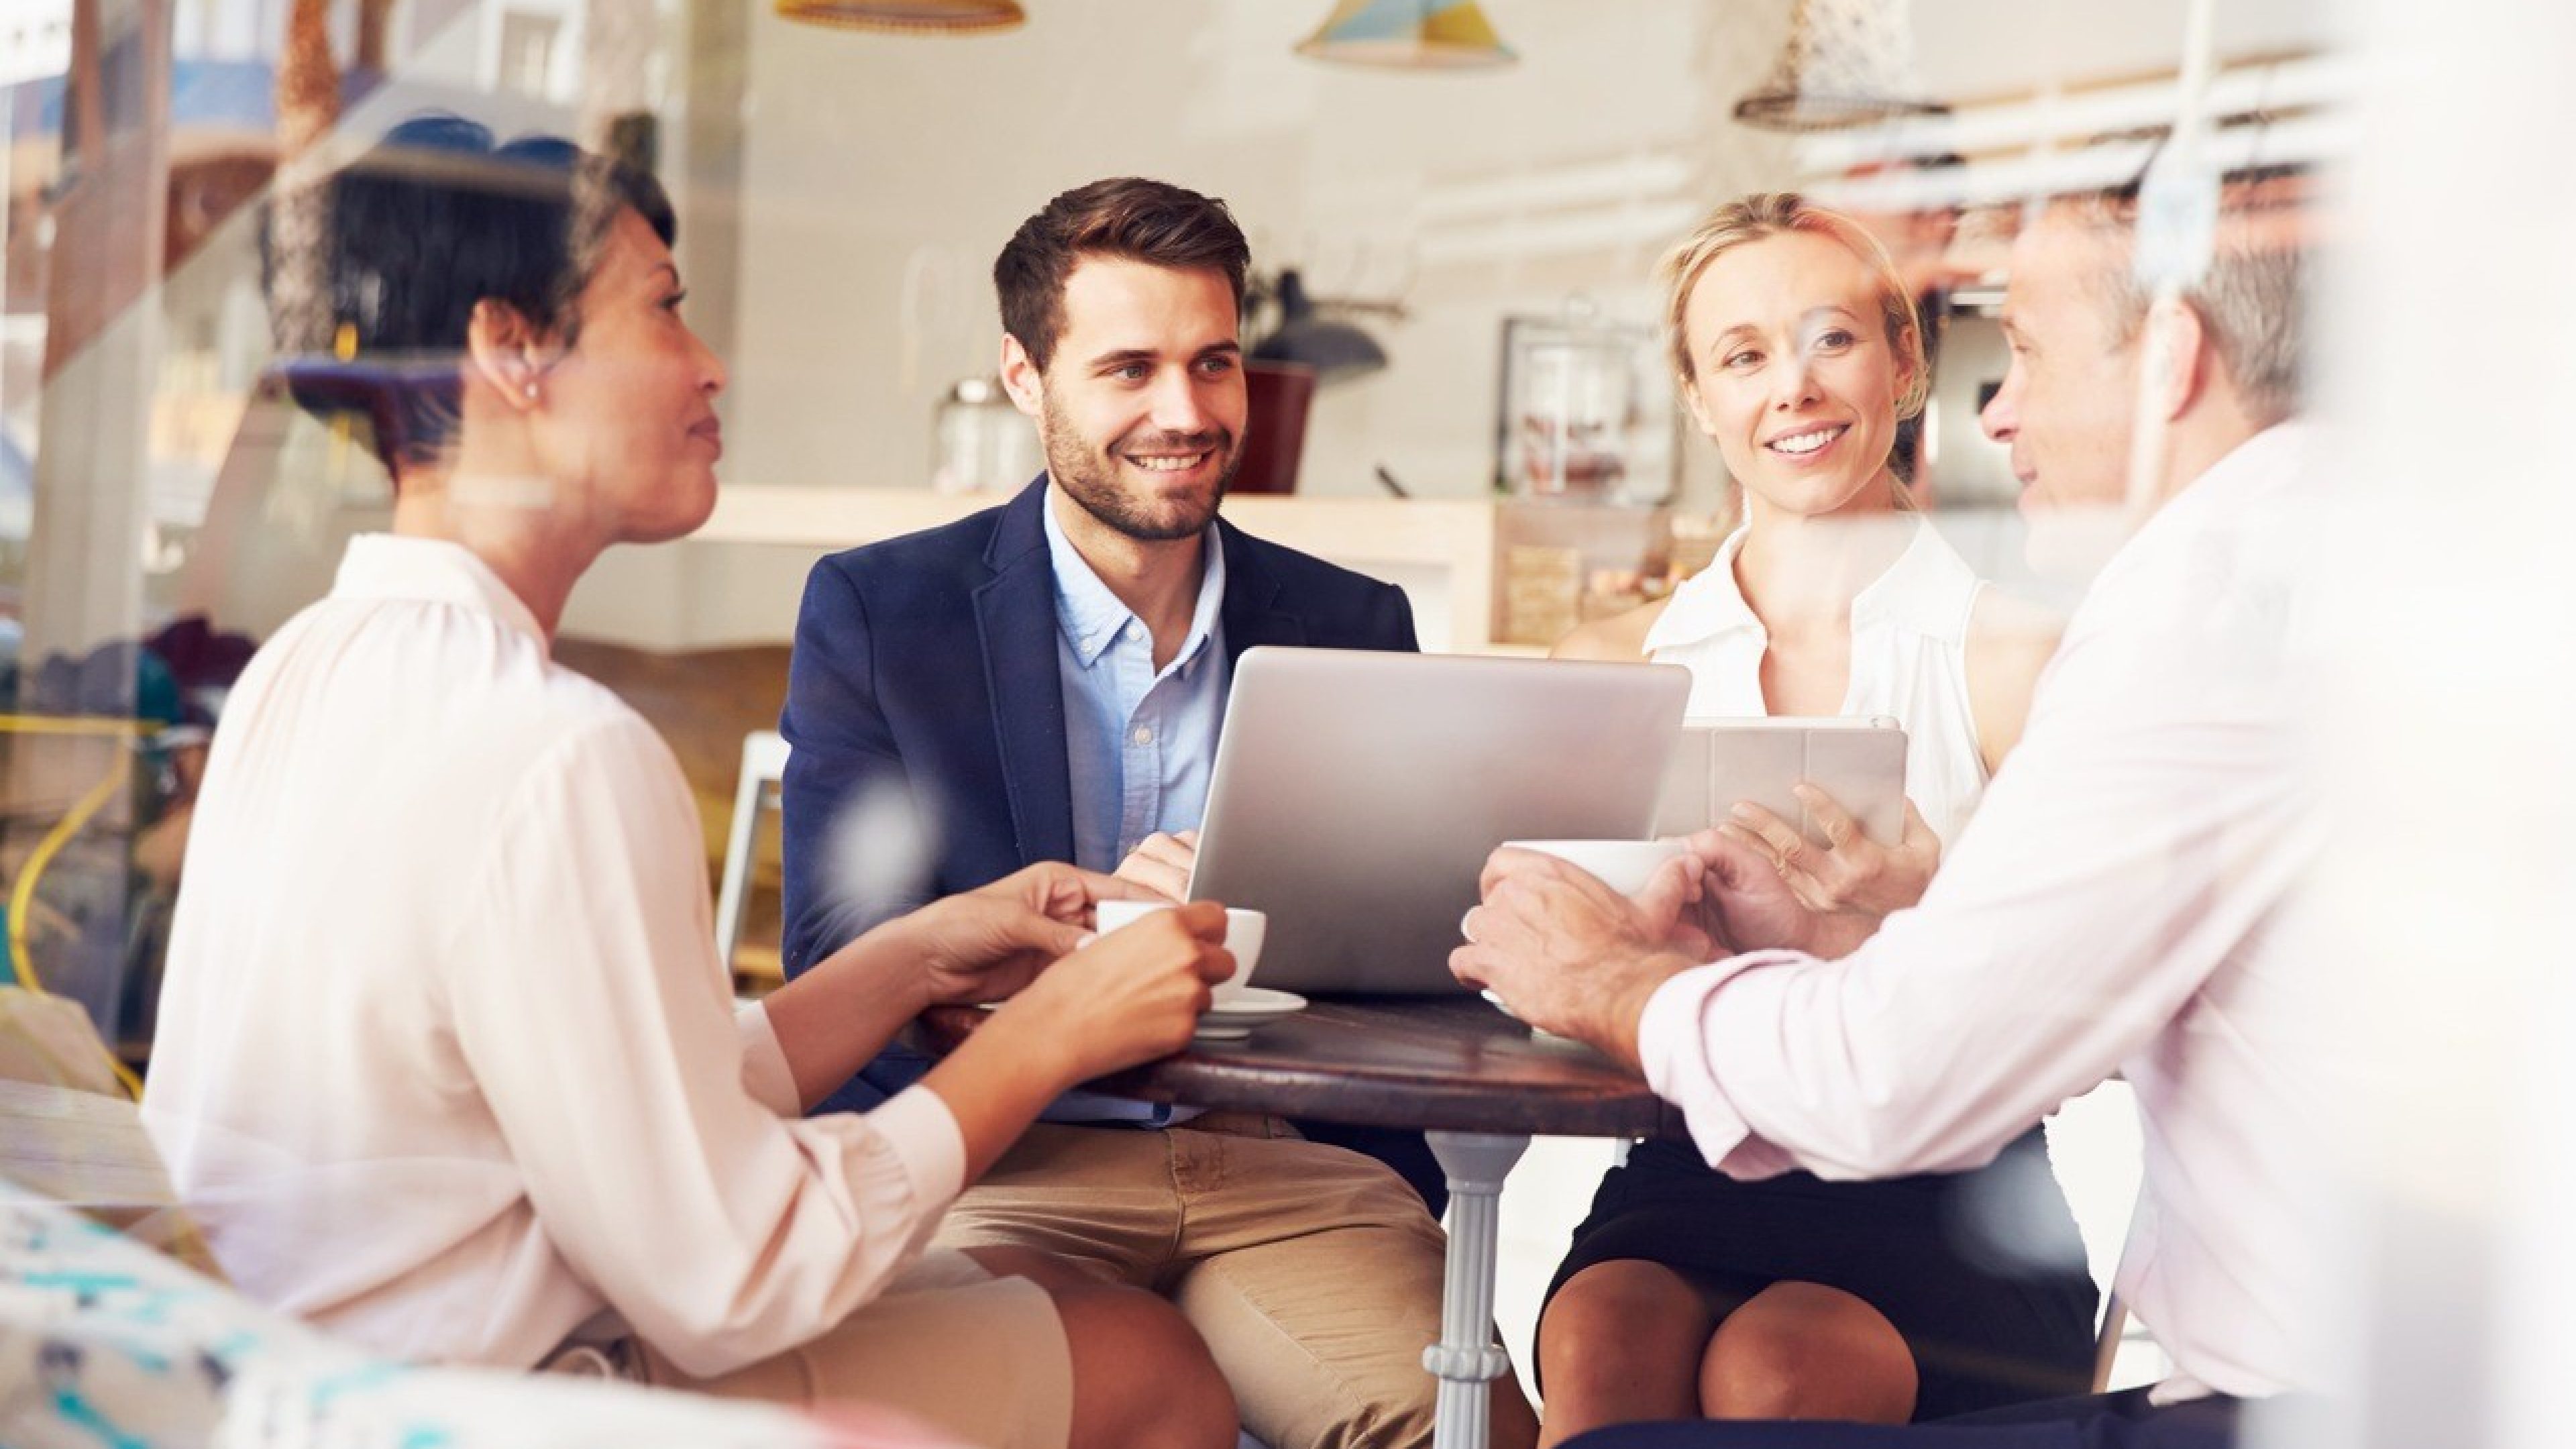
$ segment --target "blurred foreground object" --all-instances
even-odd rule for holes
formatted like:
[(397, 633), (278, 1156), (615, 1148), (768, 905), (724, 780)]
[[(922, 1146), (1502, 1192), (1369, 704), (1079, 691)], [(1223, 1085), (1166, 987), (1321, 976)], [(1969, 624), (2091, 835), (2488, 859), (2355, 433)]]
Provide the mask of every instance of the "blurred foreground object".
[(0, 1443), (27, 1445), (113, 1444), (123, 1449), (172, 1449), (218, 1443), (232, 1449), (278, 1446), (440, 1445), (444, 1449), (556, 1449), (593, 1445), (623, 1449), (954, 1449), (890, 1415), (843, 1407), (824, 1420), (777, 1409), (602, 1381), (479, 1370), (402, 1367), (351, 1350), (14, 1183), (0, 1180)]

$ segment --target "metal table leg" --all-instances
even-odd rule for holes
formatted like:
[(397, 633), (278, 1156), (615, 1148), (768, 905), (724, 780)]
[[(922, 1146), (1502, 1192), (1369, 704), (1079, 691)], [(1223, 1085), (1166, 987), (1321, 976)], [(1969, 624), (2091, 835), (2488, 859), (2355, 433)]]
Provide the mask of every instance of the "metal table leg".
[(1440, 1379), (1435, 1409), (1434, 1449), (1487, 1449), (1489, 1438), (1489, 1384), (1510, 1370), (1506, 1354), (1493, 1340), (1493, 1305), (1497, 1258), (1498, 1196), (1506, 1177), (1528, 1146), (1528, 1136), (1432, 1131), (1426, 1137), (1445, 1174), (1450, 1194), (1441, 1342), (1424, 1350), (1424, 1367)]

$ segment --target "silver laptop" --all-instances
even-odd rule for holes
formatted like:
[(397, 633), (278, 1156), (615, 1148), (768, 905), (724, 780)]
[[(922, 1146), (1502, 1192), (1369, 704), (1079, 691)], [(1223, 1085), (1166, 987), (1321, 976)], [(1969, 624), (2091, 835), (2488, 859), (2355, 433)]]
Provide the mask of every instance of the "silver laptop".
[(1255, 984), (1300, 992), (1404, 994), (1462, 991), (1446, 966), (1463, 912), (1478, 901), (1478, 876), (1493, 847), (1509, 839), (1646, 837), (1680, 729), (1690, 675), (1674, 666), (1256, 647), (1236, 661), (1189, 896), (1266, 911), (1269, 925)]

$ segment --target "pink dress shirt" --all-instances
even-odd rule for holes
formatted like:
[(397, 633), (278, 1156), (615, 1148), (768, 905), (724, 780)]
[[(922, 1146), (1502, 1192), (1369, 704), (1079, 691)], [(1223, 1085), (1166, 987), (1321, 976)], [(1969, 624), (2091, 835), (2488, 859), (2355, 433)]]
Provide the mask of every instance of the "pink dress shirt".
[(376, 1352), (412, 1359), (531, 1366), (574, 1331), (639, 1333), (692, 1376), (714, 1376), (816, 1337), (877, 1294), (916, 1253), (961, 1185), (964, 1147), (945, 1104), (917, 1087), (868, 1114), (801, 1119), (787, 1064), (759, 1007), (735, 1014), (727, 972), (715, 957), (698, 813), (674, 758), (646, 722), (602, 687), (555, 664), (532, 615), (471, 552), (441, 541), (375, 536), (352, 541), (331, 596), (296, 616), (261, 651), (229, 699), (192, 827), (144, 1116), (226, 1271), (250, 1294)]
[(2317, 1023), (2330, 988), (2321, 962), (2292, 948), (2277, 927), (2321, 841), (2290, 682), (2300, 559), (2325, 502), (2304, 428), (2284, 424), (2243, 443), (2149, 520), (2099, 576), (2040, 681), (2024, 737), (1917, 909), (1893, 915), (1862, 949), (1837, 962), (1762, 950), (1682, 973), (1654, 994), (1641, 1021), (1640, 1046), (1650, 1083), (1685, 1112), (1695, 1143), (1714, 1166), (1743, 1178), (1799, 1168), (1846, 1179), (1978, 1166), (2060, 1104), (2120, 1071), (2134, 1087), (2144, 1128), (2144, 1188), (2118, 1287), (2178, 1366), (2163, 1396), (2268, 1393), (2317, 1382), (2289, 1329), (2314, 1269), (2304, 1254), (2321, 1237), (2302, 1148), (2319, 1141), (2326, 1115)]

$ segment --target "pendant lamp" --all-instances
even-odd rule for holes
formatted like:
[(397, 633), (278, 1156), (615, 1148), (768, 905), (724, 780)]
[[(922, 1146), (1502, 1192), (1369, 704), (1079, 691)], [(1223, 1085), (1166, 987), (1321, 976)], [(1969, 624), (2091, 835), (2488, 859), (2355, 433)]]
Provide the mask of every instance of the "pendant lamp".
[(1299, 54), (1331, 62), (1386, 68), (1427, 69), (1479, 69), (1515, 65), (1518, 55), (1504, 45), (1475, 0), (1340, 0), (1322, 26), (1296, 48)]
[(1740, 122), (1764, 129), (1805, 132), (1858, 126), (1941, 112), (1941, 107), (1920, 97), (1912, 75), (1909, 0), (1796, 0), (1789, 37), (1767, 80), (1735, 105), (1734, 116)]
[(1025, 22), (1026, 15), (1016, 0), (777, 0), (776, 11), (787, 20), (841, 29), (911, 33), (955, 33), (988, 32), (1016, 28)]

